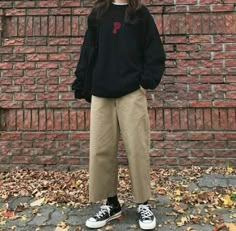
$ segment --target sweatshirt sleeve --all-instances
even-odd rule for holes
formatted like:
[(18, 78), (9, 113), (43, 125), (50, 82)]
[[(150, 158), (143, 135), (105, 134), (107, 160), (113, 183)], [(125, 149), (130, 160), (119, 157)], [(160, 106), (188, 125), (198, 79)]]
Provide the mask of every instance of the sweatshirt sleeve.
[(143, 88), (148, 89), (155, 89), (158, 85), (160, 82), (164, 72), (165, 68), (165, 62), (166, 58), (162, 42), (161, 41), (159, 33), (154, 20), (150, 13), (149, 12), (147, 8), (146, 10), (146, 14), (147, 12), (146, 18), (145, 29), (146, 29), (145, 33), (144, 52), (144, 59), (143, 72), (140, 80), (140, 84)]
[(85, 81), (86, 72), (89, 64), (89, 60), (91, 55), (91, 53), (95, 46), (96, 46), (94, 36), (96, 36), (96, 26), (94, 22), (95, 21), (93, 17), (93, 11), (88, 17), (87, 23), (88, 27), (86, 31), (81, 49), (80, 56), (76, 69), (74, 73), (76, 77), (72, 85), (72, 90), (75, 90), (75, 98), (83, 98), (83, 92)]

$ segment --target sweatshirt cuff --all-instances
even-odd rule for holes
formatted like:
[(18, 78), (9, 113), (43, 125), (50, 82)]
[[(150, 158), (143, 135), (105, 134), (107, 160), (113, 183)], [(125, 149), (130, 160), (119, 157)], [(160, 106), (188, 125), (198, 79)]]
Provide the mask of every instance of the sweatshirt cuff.
[(145, 89), (155, 89), (156, 88), (156, 84), (154, 80), (153, 79), (145, 78), (141, 78), (140, 83), (141, 86)]

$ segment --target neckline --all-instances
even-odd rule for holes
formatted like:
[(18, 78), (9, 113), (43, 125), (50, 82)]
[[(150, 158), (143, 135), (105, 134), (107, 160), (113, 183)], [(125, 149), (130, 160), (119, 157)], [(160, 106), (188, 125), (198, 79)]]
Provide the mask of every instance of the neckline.
[(113, 2), (111, 3), (114, 5), (121, 6), (125, 6), (129, 4), (127, 3), (119, 3), (115, 2), (117, 3)]

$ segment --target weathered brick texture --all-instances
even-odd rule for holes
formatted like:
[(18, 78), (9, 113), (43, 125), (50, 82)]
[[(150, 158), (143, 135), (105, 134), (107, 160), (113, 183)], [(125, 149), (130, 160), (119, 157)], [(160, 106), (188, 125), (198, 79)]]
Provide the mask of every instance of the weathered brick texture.
[[(78, 60), (81, 46), (85, 32), (87, 16), (94, 2), (87, 0), (75, 1), (69, 0), (35, 1), (4, 1), (0, 2), (0, 157), (0, 170), (8, 169), (17, 166), (24, 166), (32, 168), (41, 168), (74, 169), (88, 164), (89, 136), (89, 127), (90, 119), (89, 104), (83, 101), (74, 100), (71, 84), (74, 78), (74, 70)], [(167, 58), (167, 69), (161, 83), (155, 91), (148, 91), (149, 113), (151, 121), (152, 137), (150, 156), (153, 167), (166, 166), (174, 167), (195, 165), (205, 166), (217, 166), (229, 164), (236, 165), (236, 7), (236, 0), (144, 0), (154, 17), (165, 47)], [(127, 164), (124, 146), (122, 139), (119, 144), (119, 151), (120, 163)]]

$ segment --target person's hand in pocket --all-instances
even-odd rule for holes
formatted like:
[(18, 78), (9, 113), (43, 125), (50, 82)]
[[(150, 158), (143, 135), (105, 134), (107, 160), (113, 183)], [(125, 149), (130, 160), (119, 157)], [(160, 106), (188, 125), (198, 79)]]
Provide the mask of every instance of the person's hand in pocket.
[(146, 94), (146, 89), (144, 89), (141, 85), (140, 87), (141, 92), (142, 91), (145, 96)]

